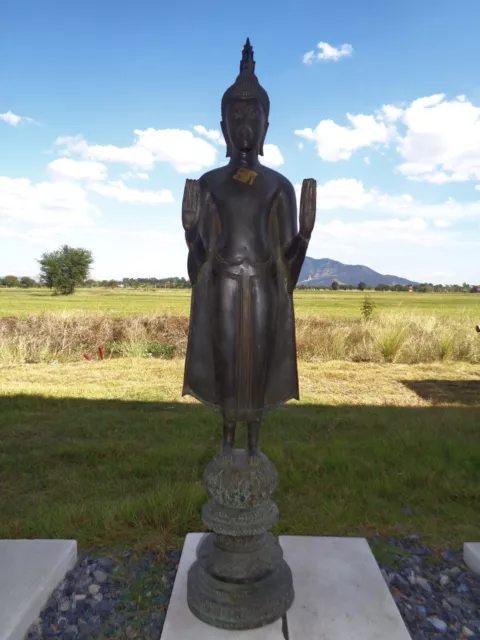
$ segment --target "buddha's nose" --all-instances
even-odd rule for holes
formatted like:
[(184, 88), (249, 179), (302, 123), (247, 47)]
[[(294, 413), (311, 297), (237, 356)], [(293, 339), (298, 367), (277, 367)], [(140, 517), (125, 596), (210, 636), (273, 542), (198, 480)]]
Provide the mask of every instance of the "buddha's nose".
[(238, 133), (239, 135), (244, 138), (248, 138), (252, 137), (253, 133), (253, 131), (251, 127), (246, 124), (244, 124), (239, 128)]

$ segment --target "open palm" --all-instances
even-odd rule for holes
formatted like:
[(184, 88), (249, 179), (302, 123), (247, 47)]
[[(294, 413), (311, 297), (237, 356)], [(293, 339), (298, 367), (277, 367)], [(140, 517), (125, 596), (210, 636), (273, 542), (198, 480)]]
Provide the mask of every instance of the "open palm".
[(302, 185), (300, 204), (300, 234), (305, 238), (309, 239), (314, 228), (316, 216), (316, 190), (317, 184), (315, 179), (304, 179)]

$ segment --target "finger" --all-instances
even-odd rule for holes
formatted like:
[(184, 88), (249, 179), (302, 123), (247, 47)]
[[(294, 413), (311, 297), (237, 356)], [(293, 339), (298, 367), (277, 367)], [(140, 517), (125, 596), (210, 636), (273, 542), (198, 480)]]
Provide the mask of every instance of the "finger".
[(300, 201), (300, 208), (302, 209), (305, 207), (307, 195), (308, 187), (307, 180), (303, 180), (302, 185)]
[(193, 182), (192, 189), (193, 199), (195, 208), (197, 208), (200, 200), (200, 184), (198, 180), (194, 180)]
[(199, 199), (199, 182), (196, 180), (191, 180), (190, 191), (190, 197), (191, 195), (190, 201), (192, 209), (194, 211), (197, 207)]
[(190, 179), (189, 181), (188, 190), (187, 206), (189, 211), (190, 211), (194, 210), (196, 205), (195, 190), (195, 181)]
[(308, 195), (308, 201), (312, 208), (315, 209), (316, 205), (316, 181), (314, 180), (310, 180), (309, 182)]
[(189, 188), (188, 181), (187, 179), (185, 186), (183, 196), (182, 204), (182, 208), (185, 209), (187, 207), (189, 198)]
[(305, 199), (308, 195), (309, 183), (308, 179), (304, 179), (302, 185), (302, 195)]

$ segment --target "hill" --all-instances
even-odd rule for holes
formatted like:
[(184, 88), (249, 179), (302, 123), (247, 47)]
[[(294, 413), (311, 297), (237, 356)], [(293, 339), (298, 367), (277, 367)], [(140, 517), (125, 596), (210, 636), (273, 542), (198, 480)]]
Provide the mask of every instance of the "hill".
[(339, 284), (344, 284), (357, 286), (359, 282), (363, 282), (368, 286), (376, 286), (380, 284), (393, 285), (397, 284), (404, 285), (417, 285), (417, 282), (393, 275), (387, 274), (381, 274), (368, 267), (361, 265), (347, 265), (329, 258), (318, 259), (306, 257), (299, 277), (298, 284), (310, 286), (330, 286), (335, 279)]

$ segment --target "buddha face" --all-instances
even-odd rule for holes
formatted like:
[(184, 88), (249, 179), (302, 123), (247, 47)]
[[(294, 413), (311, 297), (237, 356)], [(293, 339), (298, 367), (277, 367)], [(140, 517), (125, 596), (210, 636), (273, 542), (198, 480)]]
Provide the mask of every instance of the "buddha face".
[(249, 152), (253, 150), (262, 153), (263, 142), (266, 133), (267, 123), (264, 110), (259, 100), (255, 99), (239, 99), (231, 102), (227, 107), (225, 116), (227, 121), (222, 122), (222, 129), (227, 140), (229, 140), (234, 148), (242, 152)]

